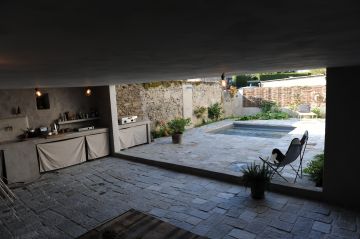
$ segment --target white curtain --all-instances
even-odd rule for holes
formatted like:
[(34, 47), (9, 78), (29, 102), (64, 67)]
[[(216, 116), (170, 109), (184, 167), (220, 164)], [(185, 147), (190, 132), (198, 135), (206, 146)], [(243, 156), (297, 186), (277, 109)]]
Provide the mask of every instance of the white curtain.
[(148, 142), (147, 135), (147, 130), (146, 125), (139, 125), (141, 126), (129, 127), (131, 128), (120, 129), (119, 133), (120, 145), (121, 149), (128, 148), (137, 145), (144, 144)]
[(98, 134), (86, 136), (87, 151), (88, 159), (89, 160), (90, 160), (106, 156), (110, 154), (109, 149), (109, 134), (107, 133), (101, 133), (103, 134)]
[(83, 136), (78, 138), (70, 139), (69, 140), (59, 141), (37, 145), (38, 154), (39, 156), (40, 172), (43, 172), (57, 169), (77, 164), (81, 163), (86, 161), (85, 144), (85, 140)]

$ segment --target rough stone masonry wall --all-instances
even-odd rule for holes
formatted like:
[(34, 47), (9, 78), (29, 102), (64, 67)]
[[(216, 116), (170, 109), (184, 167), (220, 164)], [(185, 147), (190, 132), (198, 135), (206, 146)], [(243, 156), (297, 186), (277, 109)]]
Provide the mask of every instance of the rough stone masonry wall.
[(139, 84), (121, 84), (116, 86), (117, 96), (118, 117), (129, 116), (134, 115), (138, 116), (138, 120), (150, 120), (154, 122), (163, 120), (167, 121), (178, 116), (182, 116), (183, 112), (182, 95), (182, 87), (181, 83), (174, 83), (167, 84), (161, 84), (153, 86), (150, 84)]
[[(175, 81), (173, 82), (169, 82), (141, 84), (121, 84), (116, 86), (117, 96), (118, 117), (133, 115), (137, 115), (140, 120), (150, 119), (153, 122), (152, 127), (156, 121), (164, 121), (166, 122), (176, 117), (183, 117), (183, 84), (191, 84), (188, 82)], [(192, 94), (193, 110), (198, 106), (202, 106), (207, 107), (216, 102), (222, 103), (222, 91), (219, 83), (209, 82), (203, 83), (192, 83), (193, 89)], [(199, 120), (193, 115), (192, 119), (194, 124), (199, 123)], [(204, 115), (206, 118), (206, 113)]]
[(243, 107), (258, 107), (261, 100), (268, 100), (276, 102), (280, 107), (286, 107), (298, 102), (309, 104), (313, 107), (325, 107), (326, 93), (326, 86), (314, 86), (308, 87), (296, 86), (294, 87), (255, 87), (243, 88), (243, 97), (244, 95), (243, 103)]
[(182, 85), (178, 83), (171, 83), (171, 85), (162, 85), (155, 87), (150, 87), (142, 91), (142, 96), (141, 96), (143, 108), (144, 115), (150, 120), (154, 122), (157, 121), (164, 121), (166, 122), (176, 117), (182, 117), (183, 113), (183, 100)]
[(144, 119), (144, 113), (142, 107), (142, 100), (141, 96), (144, 89), (142, 85), (143, 84), (121, 84), (116, 86), (117, 97), (117, 101), (118, 119), (122, 116), (128, 116), (135, 115), (139, 117), (139, 119)]
[[(206, 108), (211, 105), (218, 102), (222, 104), (223, 102), (222, 91), (220, 83), (214, 82), (211, 82), (207, 83), (194, 83), (193, 86), (193, 107), (194, 111), (197, 107), (201, 107), (201, 106)], [(194, 114), (193, 117), (193, 123), (197, 124), (201, 123), (202, 119), (197, 119)], [(205, 112), (204, 115), (204, 119), (207, 119), (207, 112)]]

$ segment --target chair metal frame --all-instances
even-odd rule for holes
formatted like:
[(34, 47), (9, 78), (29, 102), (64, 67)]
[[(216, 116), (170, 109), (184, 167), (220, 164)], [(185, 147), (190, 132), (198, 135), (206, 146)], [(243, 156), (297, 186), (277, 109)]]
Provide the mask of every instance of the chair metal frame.
[[(296, 174), (296, 176), (294, 180), (294, 183), (296, 183), (297, 177), (302, 178), (303, 174), (303, 165), (302, 167), (303, 159), (304, 155), (307, 144), (308, 138), (308, 131), (306, 130), (303, 135), (301, 140), (300, 141), (297, 137), (292, 140), (286, 153), (283, 161), (279, 163), (273, 163), (269, 161), (269, 157), (268, 156), (266, 160), (261, 157), (259, 157), (263, 162), (269, 166), (272, 170), (271, 178), (276, 174), (278, 175), (287, 182), (289, 182), (287, 179), (280, 174), (285, 167), (285, 166), (289, 165)], [(293, 163), (299, 156), (300, 158), (300, 163), (297, 169), (292, 166), (291, 163)], [(299, 147), (298, 148), (299, 152), (295, 152), (295, 156), (291, 156), (292, 151), (294, 147)], [(294, 149), (297, 150), (296, 148)]]
[(3, 200), (10, 202), (8, 203), (13, 204), (16, 198), (15, 194), (11, 191), (11, 190), (5, 183), (0, 176), (0, 199), (5, 199)]

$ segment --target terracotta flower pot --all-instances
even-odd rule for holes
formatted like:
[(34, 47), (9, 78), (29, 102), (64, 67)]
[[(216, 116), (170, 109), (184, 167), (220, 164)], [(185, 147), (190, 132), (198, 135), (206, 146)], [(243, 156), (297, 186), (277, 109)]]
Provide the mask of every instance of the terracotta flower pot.
[(173, 134), (172, 136), (172, 140), (173, 144), (182, 144), (182, 134)]

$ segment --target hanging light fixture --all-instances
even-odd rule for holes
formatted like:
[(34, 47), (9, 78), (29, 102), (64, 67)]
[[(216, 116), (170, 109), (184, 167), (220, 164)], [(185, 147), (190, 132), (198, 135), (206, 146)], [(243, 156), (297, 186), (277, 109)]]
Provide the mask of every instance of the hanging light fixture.
[(37, 97), (41, 97), (42, 96), (42, 92), (37, 88), (35, 88), (35, 94)]
[(92, 92), (92, 90), (88, 87), (87, 89), (86, 87), (85, 94), (87, 96), (91, 96)]

